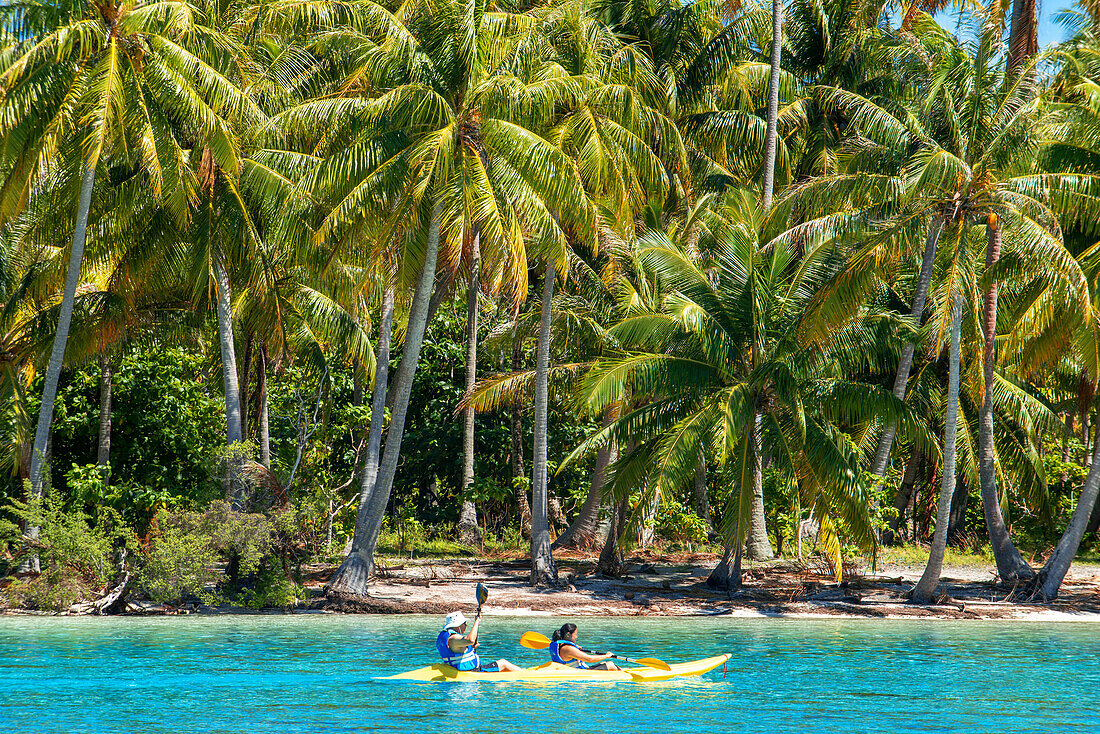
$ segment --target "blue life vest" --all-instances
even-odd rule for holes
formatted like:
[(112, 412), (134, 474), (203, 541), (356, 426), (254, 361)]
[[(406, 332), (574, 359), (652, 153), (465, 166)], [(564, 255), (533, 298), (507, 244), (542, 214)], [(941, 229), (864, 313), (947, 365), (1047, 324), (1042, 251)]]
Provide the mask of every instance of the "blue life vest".
[(588, 669), (589, 667), (586, 663), (575, 658), (567, 659), (563, 659), (560, 655), (560, 647), (564, 645), (573, 647), (579, 650), (579, 646), (573, 642), (564, 639), (553, 641), (550, 646), (551, 658), (553, 662), (563, 664), (571, 667), (583, 669)]
[(449, 637), (458, 632), (452, 628), (446, 628), (439, 633), (436, 643), (437, 650), (444, 663), (451, 666), (460, 671), (476, 670), (480, 665), (480, 660), (473, 647), (468, 645), (463, 652), (457, 653), (451, 650), (448, 644)]

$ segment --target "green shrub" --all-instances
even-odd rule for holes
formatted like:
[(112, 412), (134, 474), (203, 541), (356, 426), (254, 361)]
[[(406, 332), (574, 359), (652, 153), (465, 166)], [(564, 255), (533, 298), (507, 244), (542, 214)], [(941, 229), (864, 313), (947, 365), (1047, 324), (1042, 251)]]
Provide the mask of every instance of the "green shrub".
[(708, 537), (708, 531), (706, 522), (673, 498), (661, 502), (657, 520), (657, 531), (660, 536), (676, 542), (698, 544), (705, 543)]
[(217, 500), (203, 513), (161, 511), (154, 522), (151, 545), (139, 579), (139, 587), (157, 602), (175, 603), (188, 596), (194, 596), (213, 604), (213, 597), (204, 595), (204, 587), (219, 578), (213, 567), (221, 560), (235, 566), (235, 578), (228, 579), (230, 583), (258, 572), (272, 548), (272, 523), (266, 516), (233, 511), (228, 501)]
[(261, 572), (254, 587), (244, 591), (237, 602), (243, 605), (254, 609), (277, 608), (287, 608), (293, 606), (303, 599), (308, 598), (308, 592), (305, 587), (290, 580), (282, 570), (274, 566), (267, 566)]
[[(144, 533), (157, 510), (164, 506), (198, 509), (221, 494), (214, 466), (217, 448), (224, 443), (224, 404), (219, 390), (212, 390), (206, 378), (209, 368), (203, 351), (146, 345), (124, 352), (114, 371), (112, 415), (111, 480), (110, 501), (139, 533)], [(67, 373), (59, 388), (53, 431), (53, 459), (56, 488), (68, 499), (76, 488), (69, 484), (70, 466), (86, 466), (95, 460), (99, 424), (98, 386), (100, 374), (99, 364), (90, 364)], [(37, 381), (29, 393), (40, 396), (42, 387)], [(74, 477), (79, 484), (84, 478), (78, 474)]]
[(212, 502), (205, 513), (197, 516), (201, 521), (202, 527), (210, 535), (212, 547), (227, 560), (235, 559), (238, 564), (238, 573), (243, 576), (254, 574), (259, 570), (261, 563), (271, 550), (272, 544), (272, 523), (265, 515), (236, 512), (225, 499)]
[(37, 553), (41, 572), (38, 576), (14, 582), (8, 592), (12, 602), (29, 608), (60, 611), (76, 603), (100, 595), (117, 570), (115, 550), (122, 545), (136, 548), (136, 539), (117, 513), (109, 508), (102, 508), (94, 524), (80, 508), (65, 511), (59, 492), (52, 490), (43, 497), (24, 502), (14, 499), (8, 508), (11, 514), (26, 525), (39, 527), (39, 537), (32, 541), (25, 538), (16, 523), (6, 522), (0, 528), (0, 537), (11, 555), (10, 573), (21, 560)]
[(157, 515), (154, 527), (158, 530), (153, 538), (143, 567), (138, 577), (138, 588), (148, 594), (152, 600), (162, 603), (177, 603), (189, 596), (197, 597), (209, 602), (204, 596), (204, 587), (218, 579), (214, 567), (218, 560), (210, 534), (195, 520), (194, 513), (171, 513), (163, 511)]

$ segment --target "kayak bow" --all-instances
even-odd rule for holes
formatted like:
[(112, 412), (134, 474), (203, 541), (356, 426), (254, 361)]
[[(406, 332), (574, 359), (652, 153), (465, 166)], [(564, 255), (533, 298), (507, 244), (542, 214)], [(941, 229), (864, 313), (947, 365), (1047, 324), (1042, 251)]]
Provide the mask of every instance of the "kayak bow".
[(699, 660), (671, 665), (668, 671), (647, 667), (627, 668), (616, 671), (589, 670), (576, 668), (551, 662), (517, 672), (486, 673), (482, 672), (462, 671), (441, 663), (383, 678), (383, 680), (398, 680), (428, 682), (468, 682), (491, 683), (495, 682), (564, 681), (646, 682), (667, 680), (680, 677), (699, 676), (724, 664), (730, 658), (729, 653)]

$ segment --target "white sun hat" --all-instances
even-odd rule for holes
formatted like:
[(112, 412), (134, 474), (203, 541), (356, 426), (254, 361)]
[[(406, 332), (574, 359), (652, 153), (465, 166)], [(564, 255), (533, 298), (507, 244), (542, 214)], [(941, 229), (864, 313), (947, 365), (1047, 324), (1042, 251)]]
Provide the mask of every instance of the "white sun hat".
[(467, 623), (467, 619), (461, 611), (454, 611), (446, 616), (444, 629), (458, 628), (462, 625)]

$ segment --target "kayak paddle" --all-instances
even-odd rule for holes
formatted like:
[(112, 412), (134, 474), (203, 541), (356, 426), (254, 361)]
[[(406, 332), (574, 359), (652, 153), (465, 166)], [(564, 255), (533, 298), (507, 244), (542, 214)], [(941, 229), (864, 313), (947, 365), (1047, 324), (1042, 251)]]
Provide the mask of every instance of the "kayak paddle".
[[(520, 644), (530, 649), (546, 649), (552, 644), (550, 639), (537, 632), (529, 631), (521, 635)], [(635, 659), (612, 653), (610, 657), (664, 671), (670, 671), (671, 667), (664, 661), (654, 658), (641, 658)], [(589, 654), (601, 655), (607, 653), (579, 648)]]
[(476, 597), (478, 605), (477, 612), (477, 616), (480, 616), (481, 608), (483, 604), (487, 601), (488, 595), (488, 589), (479, 581), (476, 586)]

